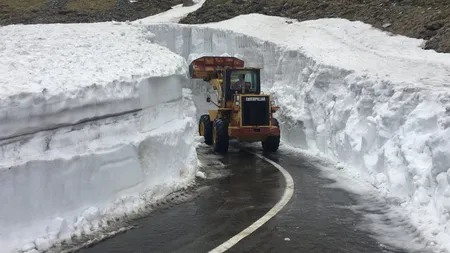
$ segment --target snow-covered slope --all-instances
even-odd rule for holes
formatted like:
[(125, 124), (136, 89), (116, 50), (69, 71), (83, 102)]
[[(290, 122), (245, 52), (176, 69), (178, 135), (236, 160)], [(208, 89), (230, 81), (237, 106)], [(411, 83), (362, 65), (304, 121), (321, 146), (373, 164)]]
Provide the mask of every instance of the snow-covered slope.
[(189, 60), (194, 55), (220, 55), (224, 53), (241, 57), (248, 66), (264, 67), (262, 78), (266, 91), (274, 93), (281, 108), (278, 116), (282, 124), (283, 144), (308, 150), (350, 165), (344, 171), (371, 184), (386, 196), (398, 198), (404, 210), (428, 240), (437, 242), (439, 247), (450, 249), (448, 242), (450, 238), (450, 221), (448, 215), (450, 206), (450, 56), (420, 49), (423, 41), (399, 36), (391, 36), (360, 22), (352, 22), (340, 19), (326, 19), (299, 23), (288, 19), (251, 14), (218, 23), (190, 26), (175, 24), (148, 24), (147, 29), (156, 34), (156, 42)]
[(12, 26), (0, 27), (0, 150), (0, 244), (1, 252), (8, 252), (20, 249), (31, 252), (46, 250), (54, 243), (82, 233), (88, 234), (115, 218), (135, 211), (175, 190), (186, 186), (195, 177), (197, 162), (194, 139), (195, 129), (195, 110), (189, 90), (182, 91), (187, 81), (187, 64), (183, 58), (158, 45), (150, 43), (155, 36), (136, 26), (124, 23)]

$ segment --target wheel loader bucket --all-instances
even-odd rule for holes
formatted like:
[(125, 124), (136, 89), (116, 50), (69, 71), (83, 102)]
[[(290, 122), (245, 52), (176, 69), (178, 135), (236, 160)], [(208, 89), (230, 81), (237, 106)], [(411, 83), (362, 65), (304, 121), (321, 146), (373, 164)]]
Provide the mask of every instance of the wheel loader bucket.
[(239, 59), (235, 57), (223, 57), (205, 56), (207, 57), (202, 57), (195, 60), (190, 64), (189, 69), (189, 73), (191, 78), (207, 79), (212, 77), (216, 73), (215, 71), (222, 69), (229, 69), (244, 68), (244, 61)]

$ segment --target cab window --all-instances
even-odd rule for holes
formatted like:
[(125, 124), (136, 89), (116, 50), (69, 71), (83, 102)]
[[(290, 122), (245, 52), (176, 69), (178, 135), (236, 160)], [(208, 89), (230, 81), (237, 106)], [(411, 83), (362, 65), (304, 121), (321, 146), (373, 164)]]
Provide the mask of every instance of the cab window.
[(230, 76), (230, 86), (231, 90), (240, 92), (241, 93), (244, 87), (245, 92), (247, 93), (251, 93), (256, 92), (257, 88), (257, 81), (256, 74), (254, 71), (248, 70), (237, 70), (232, 72)]

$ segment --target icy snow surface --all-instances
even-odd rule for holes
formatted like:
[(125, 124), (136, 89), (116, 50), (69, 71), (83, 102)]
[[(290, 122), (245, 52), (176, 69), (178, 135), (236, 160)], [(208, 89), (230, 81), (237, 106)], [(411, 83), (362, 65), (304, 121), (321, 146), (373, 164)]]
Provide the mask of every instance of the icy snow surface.
[(125, 23), (98, 23), (92, 24), (19, 25), (0, 27), (0, 184), (0, 247), (2, 252), (30, 252), (43, 251), (72, 235), (89, 234), (107, 225), (108, 221), (137, 211), (145, 205), (161, 198), (173, 191), (184, 187), (194, 179), (196, 174), (197, 160), (194, 141), (196, 126), (194, 119), (196, 112), (189, 89), (182, 91), (187, 82), (187, 64), (183, 58), (152, 42), (154, 35), (138, 26)]
[(450, 55), (421, 50), (422, 40), (389, 35), (360, 22), (352, 22), (340, 19), (326, 19), (303, 22), (256, 14), (252, 14), (217, 23), (191, 26), (176, 24), (147, 24), (147, 29), (156, 34), (155, 41), (189, 60), (202, 55), (235, 55), (245, 60), (247, 66), (264, 67), (262, 78), (265, 91), (274, 93), (281, 109), (277, 116), (281, 121), (283, 145), (301, 148), (313, 153), (342, 163), (342, 168), (354, 178), (366, 182), (384, 196), (396, 199), (404, 212), (429, 241), (436, 242), (439, 249), (450, 249), (450, 100)]

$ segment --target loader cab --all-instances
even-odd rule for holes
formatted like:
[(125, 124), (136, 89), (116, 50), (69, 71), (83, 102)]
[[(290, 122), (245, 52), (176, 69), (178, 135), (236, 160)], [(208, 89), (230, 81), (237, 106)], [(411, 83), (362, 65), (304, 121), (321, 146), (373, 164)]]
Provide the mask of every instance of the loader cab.
[(225, 97), (227, 101), (232, 99), (233, 94), (260, 94), (261, 89), (260, 82), (260, 69), (229, 69), (225, 71), (224, 79), (225, 87)]

